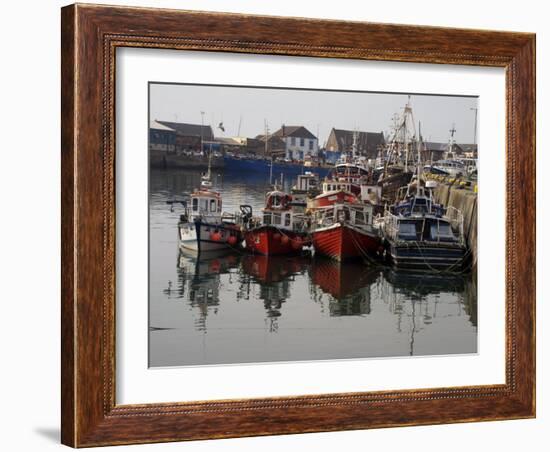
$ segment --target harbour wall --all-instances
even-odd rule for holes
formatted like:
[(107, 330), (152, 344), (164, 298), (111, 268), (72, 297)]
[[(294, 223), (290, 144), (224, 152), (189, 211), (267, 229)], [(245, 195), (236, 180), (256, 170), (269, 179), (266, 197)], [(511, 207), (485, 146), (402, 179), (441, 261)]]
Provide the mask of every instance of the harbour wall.
[(434, 190), (434, 195), (435, 201), (447, 207), (451, 206), (461, 211), (464, 219), (464, 231), (465, 239), (472, 255), (472, 266), (475, 270), (477, 266), (477, 244), (478, 237), (477, 233), (478, 229), (477, 200), (477, 193), (471, 190), (454, 186), (453, 185), (440, 183)]
[[(149, 154), (150, 162), (150, 166), (154, 168), (176, 168), (199, 169), (208, 169), (208, 157), (190, 155), (154, 150), (150, 150)], [(224, 167), (224, 162), (223, 157), (213, 157), (211, 163), (212, 169), (219, 169)]]

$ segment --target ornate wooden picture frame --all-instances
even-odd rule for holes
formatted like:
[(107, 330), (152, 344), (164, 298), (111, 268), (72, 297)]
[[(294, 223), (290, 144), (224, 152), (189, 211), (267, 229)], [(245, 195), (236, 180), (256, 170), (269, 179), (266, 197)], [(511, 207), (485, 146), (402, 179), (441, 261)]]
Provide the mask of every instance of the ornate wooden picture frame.
[[(253, 16), (201, 12), (81, 5), (62, 8), (62, 366), (62, 443), (75, 447), (203, 439), (493, 420), (535, 417), (535, 38), (534, 34), (290, 18)], [(135, 47), (370, 60), (486, 66), (506, 68), (506, 384), (497, 385), (333, 394), (308, 396), (134, 405), (115, 404), (115, 97), (115, 50), (121, 47)]]

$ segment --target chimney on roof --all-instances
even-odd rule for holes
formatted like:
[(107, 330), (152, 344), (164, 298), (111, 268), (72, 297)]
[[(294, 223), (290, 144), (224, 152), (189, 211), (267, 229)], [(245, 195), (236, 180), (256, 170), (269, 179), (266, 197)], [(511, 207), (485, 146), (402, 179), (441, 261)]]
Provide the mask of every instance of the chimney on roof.
[(285, 126), (286, 125), (282, 124), (282, 136), (284, 137), (286, 136), (285, 131)]

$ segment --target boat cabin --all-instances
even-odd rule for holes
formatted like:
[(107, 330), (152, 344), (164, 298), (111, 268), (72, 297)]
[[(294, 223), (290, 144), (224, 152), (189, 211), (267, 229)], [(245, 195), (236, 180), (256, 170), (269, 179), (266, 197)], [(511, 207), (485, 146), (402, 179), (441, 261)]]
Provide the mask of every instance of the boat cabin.
[(405, 188), (399, 190), (398, 197), (402, 199), (402, 201), (396, 204), (392, 209), (394, 214), (402, 216), (415, 216), (434, 215), (441, 218), (445, 213), (445, 208), (441, 205), (434, 202), (432, 196), (431, 191), (425, 187), (415, 184), (411, 184)]
[(391, 239), (399, 241), (436, 242), (457, 243), (461, 243), (462, 240), (459, 232), (454, 231), (450, 221), (446, 219), (433, 217), (419, 218), (403, 218), (392, 216), (386, 226), (386, 232)]
[(191, 221), (195, 221), (196, 219), (200, 219), (205, 222), (220, 222), (222, 214), (222, 202), (221, 195), (217, 192), (201, 188), (202, 189), (195, 190), (191, 195), (189, 210), (189, 216)]
[(342, 191), (352, 193), (358, 195), (360, 192), (360, 187), (356, 184), (348, 181), (344, 181), (326, 180), (322, 185), (322, 189), (323, 193)]
[(268, 226), (273, 226), (277, 228), (291, 230), (299, 230), (303, 229), (304, 215), (294, 211), (291, 204), (293, 199), (292, 195), (276, 190), (266, 194), (266, 205), (262, 212), (262, 224)]
[(293, 192), (306, 192), (304, 193), (315, 191), (319, 189), (319, 179), (317, 175), (310, 172), (305, 172), (305, 174), (297, 175), (297, 181), (293, 188), (292, 187)]
[(382, 196), (382, 186), (375, 184), (361, 184), (360, 188), (361, 192), (360, 193), (361, 200), (364, 202), (369, 202), (374, 204), (378, 204), (381, 200)]
[(314, 215), (314, 224), (318, 227), (326, 227), (338, 222), (348, 224), (360, 228), (366, 228), (371, 229), (373, 222), (373, 206), (369, 204), (362, 204), (357, 203), (353, 204), (336, 204), (315, 210)]

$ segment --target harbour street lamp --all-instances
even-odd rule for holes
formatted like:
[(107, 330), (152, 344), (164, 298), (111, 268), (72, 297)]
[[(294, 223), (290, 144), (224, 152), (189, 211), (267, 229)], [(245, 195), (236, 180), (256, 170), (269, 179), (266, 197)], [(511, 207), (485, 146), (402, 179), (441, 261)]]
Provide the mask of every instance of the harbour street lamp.
[(477, 143), (476, 138), (477, 140), (477, 121), (478, 109), (477, 107), (473, 107), (469, 109), (472, 110), (475, 112), (474, 126), (474, 143), (472, 144), (476, 145)]

